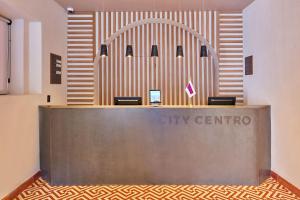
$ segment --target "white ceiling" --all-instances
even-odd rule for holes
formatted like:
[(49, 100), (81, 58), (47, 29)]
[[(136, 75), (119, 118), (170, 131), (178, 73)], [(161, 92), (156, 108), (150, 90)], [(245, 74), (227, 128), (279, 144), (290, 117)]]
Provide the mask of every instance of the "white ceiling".
[[(77, 11), (103, 11), (101, 10), (110, 11), (161, 11), (184, 10), (201, 10), (201, 0), (54, 0), (56, 1), (65, 8), (69, 6), (73, 7)], [(204, 0), (205, 10), (231, 11), (241, 11), (255, 0)]]

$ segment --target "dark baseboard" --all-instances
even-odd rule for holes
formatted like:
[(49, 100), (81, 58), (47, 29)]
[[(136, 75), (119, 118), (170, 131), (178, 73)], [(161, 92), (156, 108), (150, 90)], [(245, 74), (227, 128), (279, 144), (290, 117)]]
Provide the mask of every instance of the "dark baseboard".
[(24, 191), (24, 190), (38, 179), (40, 178), (41, 174), (40, 170), (39, 172), (38, 172), (22, 184), (9, 194), (1, 200), (13, 200), (15, 198)]
[(300, 189), (295, 186), (286, 180), (276, 173), (272, 171), (271, 172), (271, 177), (281, 184), (282, 185), (284, 186), (299, 197), (300, 197)]

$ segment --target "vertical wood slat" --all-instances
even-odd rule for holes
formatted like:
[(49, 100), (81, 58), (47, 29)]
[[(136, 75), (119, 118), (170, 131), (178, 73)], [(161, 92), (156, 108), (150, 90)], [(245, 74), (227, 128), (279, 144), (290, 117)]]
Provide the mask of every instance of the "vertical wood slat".
[[(187, 83), (190, 79), (195, 87), (197, 94), (190, 102), (194, 105), (204, 105), (207, 101), (207, 97), (214, 95), (212, 91), (214, 87), (213, 72), (213, 62), (211, 58), (200, 58), (200, 42), (188, 33), (178, 28), (163, 24), (153, 24), (140, 26), (126, 32), (119, 37), (115, 39), (109, 47), (109, 57), (101, 59), (99, 67), (99, 86), (99, 101), (101, 105), (109, 105), (113, 104), (113, 96), (142, 96), (144, 104), (148, 104), (149, 92), (150, 89), (160, 89), (162, 92), (162, 100), (164, 105), (186, 105), (190, 103), (184, 90)], [(97, 40), (93, 40), (93, 44), (97, 43), (98, 48), (112, 34), (122, 27), (139, 20), (152, 17), (169, 19), (183, 23), (205, 36), (220, 55), (220, 64), (221, 64), (219, 80), (220, 86), (220, 95), (227, 96), (237, 94), (239, 102), (243, 102), (242, 82), (235, 80), (232, 82), (237, 86), (231, 89), (232, 84), (226, 78), (234, 75), (242, 70), (242, 63), (236, 64), (236, 58), (240, 58), (241, 51), (236, 55), (227, 55), (230, 41), (234, 40), (234, 35), (228, 35), (232, 29), (232, 33), (237, 33), (236, 27), (240, 27), (241, 19), (236, 20), (236, 13), (233, 20), (227, 20), (231, 13), (221, 13), (214, 11), (208, 11), (204, 12), (196, 11), (180, 11), (176, 12), (99, 12), (97, 28), (99, 36)], [(158, 45), (159, 54), (159, 58), (150, 58), (151, 47), (154, 43)], [(125, 51), (128, 44), (133, 46), (134, 54), (134, 58), (125, 58)], [(184, 58), (176, 58), (176, 48), (178, 44), (182, 45), (184, 50)], [(90, 104), (94, 103), (93, 88), (90, 94), (82, 93), (82, 99), (84, 95), (93, 99)], [(229, 22), (237, 23), (236, 26), (230, 27)], [(93, 27), (92, 31), (95, 36), (95, 27)], [(83, 98), (83, 101), (86, 105), (87, 100)], [(81, 104), (77, 98), (76, 104)], [(74, 98), (73, 92), (71, 97)], [(234, 65), (230, 65), (231, 61)], [(225, 30), (223, 33), (221, 29)]]
[[(196, 97), (192, 100), (193, 104), (197, 105), (205, 103), (208, 96), (213, 95), (212, 91), (213, 85), (212, 59), (203, 59), (203, 61), (194, 57), (200, 54), (200, 45), (188, 34), (183, 31), (178, 33), (178, 37), (183, 36), (183, 43), (187, 45), (187, 47), (184, 45), (186, 57), (191, 57), (191, 59), (187, 58), (184, 58), (183, 80), (179, 80), (178, 75), (183, 73), (178, 72), (176, 76), (176, 68), (177, 60), (170, 57), (175, 57), (175, 50), (173, 53), (173, 49), (176, 48), (175, 35), (171, 34), (174, 29), (167, 25), (157, 25), (164, 27), (161, 33), (159, 33), (161, 40), (159, 46), (160, 57), (159, 60), (159, 65), (155, 63), (155, 59), (150, 58), (151, 45), (153, 44), (156, 33), (156, 25), (144, 25), (144, 32), (142, 40), (137, 37), (137, 43), (142, 42), (144, 46), (141, 48), (145, 51), (137, 60), (142, 60), (143, 66), (137, 62), (137, 65), (143, 69), (143, 78), (146, 80), (138, 82), (143, 84), (142, 95), (143, 99), (148, 99), (148, 90), (156, 88), (158, 85), (164, 94), (164, 104), (168, 104), (173, 105), (188, 104), (188, 100), (184, 92), (177, 92), (182, 93), (176, 102), (177, 95), (175, 95), (177, 91), (184, 90), (184, 86), (188, 81), (191, 78), (196, 88), (200, 88), (198, 96), (199, 100), (198, 102)], [(217, 37), (216, 29), (214, 29), (214, 22), (215, 12), (205, 12), (199, 17), (202, 21), (202, 32), (211, 42), (213, 44), (214, 37)], [(128, 92), (128, 86), (133, 83), (131, 79), (135, 76), (125, 70), (131, 70), (131, 68), (127, 68), (132, 65), (130, 62), (125, 62), (123, 68), (124, 66), (124, 94), (135, 93), (134, 91), (129, 91), (133, 88), (132, 86)], [(184, 22), (196, 30), (196, 26), (198, 18), (194, 16), (196, 12), (184, 12), (183, 17)], [(175, 17), (175, 13), (165, 12), (163, 14), (165, 18), (179, 21)], [(144, 18), (156, 16), (154, 12), (143, 12)], [(198, 77), (199, 73), (195, 74), (197, 70), (201, 73), (203, 70), (202, 78)], [(195, 66), (199, 66), (202, 62), (202, 70)], [(137, 74), (137, 79), (141, 80), (140, 74)], [(156, 85), (156, 80), (157, 79), (161, 80), (157, 82), (161, 84)], [(125, 54), (126, 45), (125, 43), (123, 49)], [(176, 81), (177, 77), (179, 84), (174, 84)], [(181, 97), (184, 102), (179, 102)], [(120, 92), (118, 96), (122, 96), (122, 92)], [(159, 72), (161, 73), (156, 73), (156, 67)], [(124, 43), (128, 36), (124, 38)], [(170, 46), (173, 48), (165, 48)], [(159, 66), (164, 67), (158, 69)], [(148, 104), (147, 100), (144, 104)], [(203, 81), (201, 86), (201, 81)]]

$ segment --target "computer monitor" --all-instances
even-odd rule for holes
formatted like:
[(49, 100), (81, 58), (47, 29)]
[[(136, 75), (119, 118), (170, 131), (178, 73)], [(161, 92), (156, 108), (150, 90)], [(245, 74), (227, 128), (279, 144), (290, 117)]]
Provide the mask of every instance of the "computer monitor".
[(236, 97), (208, 97), (208, 105), (235, 105), (236, 103)]
[(114, 105), (142, 105), (142, 97), (114, 97)]
[(150, 90), (150, 96), (149, 94), (150, 98), (150, 104), (157, 104), (161, 103), (161, 91), (159, 90)]

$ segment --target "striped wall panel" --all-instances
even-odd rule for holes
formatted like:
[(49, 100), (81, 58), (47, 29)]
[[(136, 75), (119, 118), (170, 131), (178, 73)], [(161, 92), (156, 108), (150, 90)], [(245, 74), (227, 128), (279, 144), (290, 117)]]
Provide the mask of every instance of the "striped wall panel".
[[(148, 90), (153, 89), (161, 89), (163, 105), (203, 105), (207, 103), (207, 97), (212, 95), (213, 87), (213, 73), (212, 58), (200, 58), (200, 43), (190, 34), (178, 28), (163, 24), (142, 25), (126, 32), (112, 42), (108, 49), (109, 57), (100, 60), (99, 68), (94, 70), (92, 66), (93, 57), (95, 54), (94, 49), (98, 49), (110, 36), (122, 27), (139, 20), (149, 18), (165, 18), (180, 22), (200, 32), (219, 53), (220, 61), (220, 96), (238, 96), (238, 102), (243, 103), (242, 54), (242, 31), (240, 27), (242, 23), (242, 15), (237, 13), (219, 13), (215, 11), (184, 11), (180, 12), (103, 12), (78, 14), (69, 16), (68, 49), (68, 104), (88, 104), (113, 105), (113, 96), (142, 96), (144, 104), (148, 104)], [(184, 89), (190, 79), (193, 83), (198, 94), (189, 101)], [(158, 44), (159, 58), (150, 58), (151, 44)], [(176, 59), (176, 47), (179, 43), (184, 47), (184, 58)], [(131, 59), (125, 57), (126, 44), (133, 45), (134, 55)]]
[(94, 71), (93, 62), (95, 55), (95, 13), (82, 13), (80, 14), (73, 14), (69, 15), (68, 20), (68, 66), (67, 73), (68, 71), (67, 80), (67, 100), (68, 104), (84, 104), (91, 105), (95, 103), (95, 83), (94, 78), (95, 74)]
[[(142, 96), (145, 104), (149, 104), (149, 90), (154, 89), (160, 89), (162, 92), (162, 104), (167, 105), (201, 105), (206, 104), (208, 96), (213, 95), (213, 74), (212, 57), (200, 59), (200, 42), (190, 34), (182, 30), (172, 26), (164, 24), (147, 24), (133, 29), (126, 32), (112, 42), (108, 50), (110, 56), (100, 61), (99, 74), (99, 101), (100, 105), (113, 105), (113, 96)], [(214, 48), (218, 47), (216, 34), (217, 24), (217, 12), (211, 11), (204, 12), (194, 11), (185, 11), (183, 12), (98, 12), (99, 34), (98, 46), (106, 41), (111, 35), (124, 26), (139, 20), (150, 18), (165, 18), (180, 22), (202, 33), (209, 41)], [(184, 89), (189, 80), (192, 81), (198, 94), (189, 101)], [(150, 58), (152, 44), (157, 44), (159, 51), (159, 58)], [(128, 44), (133, 45), (134, 55), (132, 58), (125, 58), (125, 51)], [(176, 58), (176, 46), (182, 43), (184, 50), (184, 58)]]
[(218, 40), (219, 44), (219, 59), (220, 65), (219, 84), (220, 96), (237, 96), (237, 102), (241, 105), (244, 101), (243, 78), (244, 69), (243, 64), (243, 17), (242, 13), (219, 13), (219, 31), (218, 29), (219, 36)]

